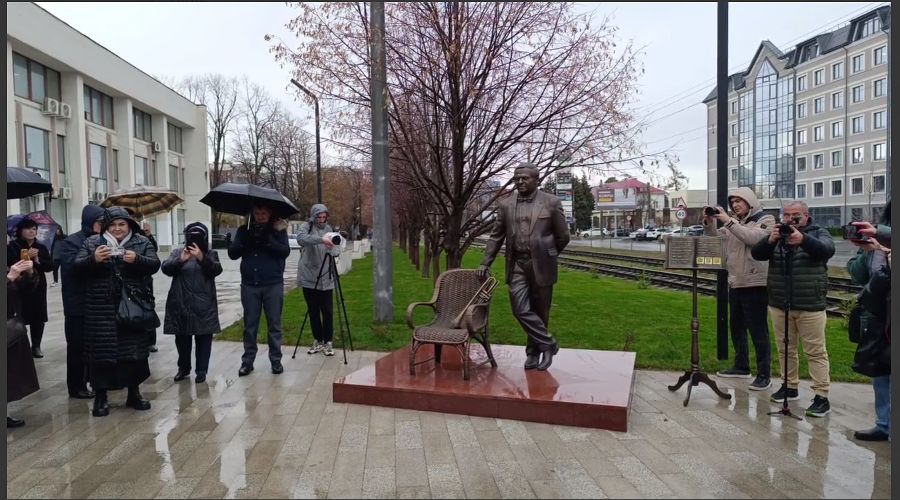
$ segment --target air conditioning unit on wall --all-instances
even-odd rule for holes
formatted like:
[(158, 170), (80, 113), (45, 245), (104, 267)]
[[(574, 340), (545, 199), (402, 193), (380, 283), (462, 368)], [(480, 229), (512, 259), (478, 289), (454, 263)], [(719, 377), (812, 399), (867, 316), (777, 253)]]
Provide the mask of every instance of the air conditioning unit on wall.
[(71, 199), (72, 193), (71, 187), (64, 186), (57, 188), (54, 194), (54, 198), (59, 199)]
[(153, 142), (152, 145), (152, 149), (154, 153), (158, 153), (162, 151), (161, 144), (160, 142)]
[(59, 115), (60, 111), (60, 102), (57, 100), (50, 97), (45, 97), (43, 103), (41, 112), (46, 115), (50, 115), (54, 116)]
[(104, 201), (107, 197), (107, 193), (103, 192), (94, 192), (92, 195), (92, 201), (99, 202), (97, 203)]
[(59, 113), (57, 116), (64, 119), (70, 119), (72, 115), (72, 110), (70, 105), (62, 102), (59, 102)]

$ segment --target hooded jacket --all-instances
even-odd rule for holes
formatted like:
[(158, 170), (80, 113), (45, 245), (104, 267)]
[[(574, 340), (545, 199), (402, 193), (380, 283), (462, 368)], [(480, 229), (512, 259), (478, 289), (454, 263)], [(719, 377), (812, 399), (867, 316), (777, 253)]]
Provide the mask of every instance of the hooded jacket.
[(734, 217), (721, 228), (716, 229), (714, 224), (705, 224), (705, 234), (723, 236), (725, 241), (726, 255), (726, 267), (728, 274), (728, 280), (730, 288), (765, 287), (767, 283), (768, 261), (756, 261), (751, 255), (751, 249), (762, 238), (767, 236), (776, 223), (774, 216), (764, 213), (757, 198), (751, 189), (747, 187), (740, 187), (729, 191), (728, 196), (729, 203), (732, 198), (740, 198), (749, 204), (749, 213), (740, 219)]
[(328, 223), (318, 224), (315, 219), (319, 214), (329, 212), (324, 204), (314, 204), (310, 210), (310, 219), (301, 225), (296, 240), (301, 247), (301, 256), (298, 264), (297, 281), (299, 287), (321, 290), (330, 290), (334, 288), (334, 280), (327, 263), (323, 266), (327, 253), (327, 249), (322, 239), (325, 234), (334, 230)]
[[(221, 331), (218, 314), (215, 278), (223, 272), (217, 252), (203, 244), (199, 245), (204, 256), (201, 262), (191, 256), (186, 262), (181, 262), (181, 254), (184, 246), (176, 246), (161, 267), (164, 274), (173, 278), (167, 297), (164, 327), (164, 334), (177, 335), (211, 335)], [(208, 229), (202, 223), (196, 222), (185, 227), (184, 234), (199, 232), (205, 242), (208, 238)]]
[(122, 249), (137, 253), (134, 263), (125, 263), (122, 258), (116, 257), (97, 263), (94, 255), (97, 247), (108, 244), (102, 234), (90, 236), (84, 242), (75, 259), (74, 267), (84, 273), (85, 287), (85, 304), (84, 337), (85, 355), (87, 363), (114, 363), (120, 360), (140, 360), (149, 357), (150, 337), (145, 330), (127, 330), (118, 326), (116, 320), (116, 310), (121, 297), (121, 285), (115, 274), (119, 272), (126, 285), (151, 294), (152, 275), (159, 270), (160, 262), (149, 240), (141, 234), (139, 225), (122, 207), (113, 207), (105, 210), (103, 230), (114, 220), (123, 219), (127, 221), (132, 233), (130, 239), (122, 244)]
[(62, 285), (62, 293), (64, 313), (67, 316), (85, 316), (84, 308), (86, 284), (86, 279), (74, 266), (75, 257), (87, 238), (93, 235), (92, 227), (95, 221), (103, 217), (105, 210), (95, 205), (86, 205), (82, 211), (81, 230), (70, 235), (61, 243), (58, 252), (58, 261), (60, 265)]

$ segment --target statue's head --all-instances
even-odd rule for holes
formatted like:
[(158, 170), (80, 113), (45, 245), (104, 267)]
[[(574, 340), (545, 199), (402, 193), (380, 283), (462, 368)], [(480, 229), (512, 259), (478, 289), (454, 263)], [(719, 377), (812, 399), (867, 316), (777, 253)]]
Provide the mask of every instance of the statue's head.
[(523, 195), (529, 195), (538, 189), (539, 181), (539, 171), (536, 165), (529, 163), (523, 163), (514, 169), (514, 175), (513, 179), (518, 192)]

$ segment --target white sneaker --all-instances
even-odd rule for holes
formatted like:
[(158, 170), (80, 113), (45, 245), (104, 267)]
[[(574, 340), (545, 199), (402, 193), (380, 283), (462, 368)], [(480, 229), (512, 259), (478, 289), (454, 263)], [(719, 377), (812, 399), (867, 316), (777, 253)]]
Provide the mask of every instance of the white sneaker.
[(324, 347), (323, 344), (316, 340), (315, 340), (307, 352), (309, 355), (315, 354), (322, 351)]
[(333, 356), (334, 354), (332, 343), (333, 342), (326, 342), (324, 346), (324, 355), (327, 356)]

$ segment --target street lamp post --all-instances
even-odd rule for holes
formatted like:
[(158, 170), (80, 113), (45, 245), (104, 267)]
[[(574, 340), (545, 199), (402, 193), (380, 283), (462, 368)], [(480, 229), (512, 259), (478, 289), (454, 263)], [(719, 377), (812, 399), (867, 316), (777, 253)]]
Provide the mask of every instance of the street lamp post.
[(291, 83), (297, 87), (313, 100), (315, 112), (315, 127), (316, 149), (316, 176), (317, 198), (317, 203), (322, 204), (321, 159), (320, 136), (320, 122), (319, 103), (316, 95), (292, 78)]

